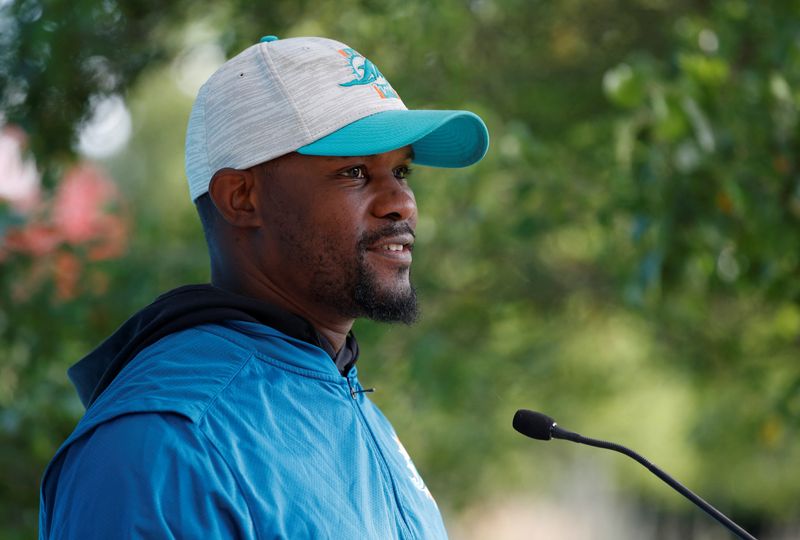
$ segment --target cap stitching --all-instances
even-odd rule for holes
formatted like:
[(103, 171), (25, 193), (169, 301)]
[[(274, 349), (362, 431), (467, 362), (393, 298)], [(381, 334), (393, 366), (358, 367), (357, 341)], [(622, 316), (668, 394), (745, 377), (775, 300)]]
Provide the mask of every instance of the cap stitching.
[(267, 44), (259, 44), (257, 46), (262, 57), (266, 63), (270, 71), (279, 82), (280, 91), (291, 105), (295, 114), (307, 136), (311, 136), (310, 130), (306, 124), (305, 119), (300, 112), (299, 108), (288, 91), (280, 74), (276, 68), (270, 54), (266, 49), (270, 46)]

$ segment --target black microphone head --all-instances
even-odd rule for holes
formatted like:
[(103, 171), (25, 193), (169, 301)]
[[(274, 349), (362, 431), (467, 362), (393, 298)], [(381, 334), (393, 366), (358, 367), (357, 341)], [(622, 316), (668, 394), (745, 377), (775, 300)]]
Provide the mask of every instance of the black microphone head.
[(552, 436), (551, 433), (553, 427), (556, 423), (553, 418), (541, 413), (524, 409), (520, 409), (515, 413), (512, 424), (515, 430), (529, 437), (540, 440), (550, 440)]

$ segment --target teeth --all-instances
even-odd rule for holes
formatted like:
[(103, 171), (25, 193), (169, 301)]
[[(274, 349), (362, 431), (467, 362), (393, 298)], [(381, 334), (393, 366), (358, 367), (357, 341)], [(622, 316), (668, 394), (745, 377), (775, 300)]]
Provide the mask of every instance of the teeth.
[(384, 246), (385, 251), (386, 250), (395, 251), (402, 251), (403, 249), (403, 245), (399, 244), (388, 244)]

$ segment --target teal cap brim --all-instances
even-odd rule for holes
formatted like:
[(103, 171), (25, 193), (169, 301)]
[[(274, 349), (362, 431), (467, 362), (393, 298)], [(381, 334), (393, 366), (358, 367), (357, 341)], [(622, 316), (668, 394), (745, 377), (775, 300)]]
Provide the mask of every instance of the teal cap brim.
[(478, 162), (487, 152), (489, 140), (488, 131), (482, 119), (475, 114), (467, 111), (425, 110), (390, 110), (370, 115), (345, 126), (334, 132), (297, 150), (300, 154), (326, 156), (359, 156), (379, 154), (411, 145), (414, 153), (413, 162), (422, 165), (451, 168), (464, 167)]

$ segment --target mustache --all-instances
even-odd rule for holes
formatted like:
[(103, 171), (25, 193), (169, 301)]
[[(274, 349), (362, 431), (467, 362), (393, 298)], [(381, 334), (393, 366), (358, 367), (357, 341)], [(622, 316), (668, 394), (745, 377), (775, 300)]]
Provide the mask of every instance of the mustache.
[(365, 251), (369, 246), (374, 244), (384, 238), (404, 234), (410, 234), (413, 238), (417, 238), (414, 231), (409, 224), (404, 222), (405, 223), (394, 223), (386, 226), (376, 231), (370, 232), (365, 232), (360, 238), (358, 242), (359, 251)]

